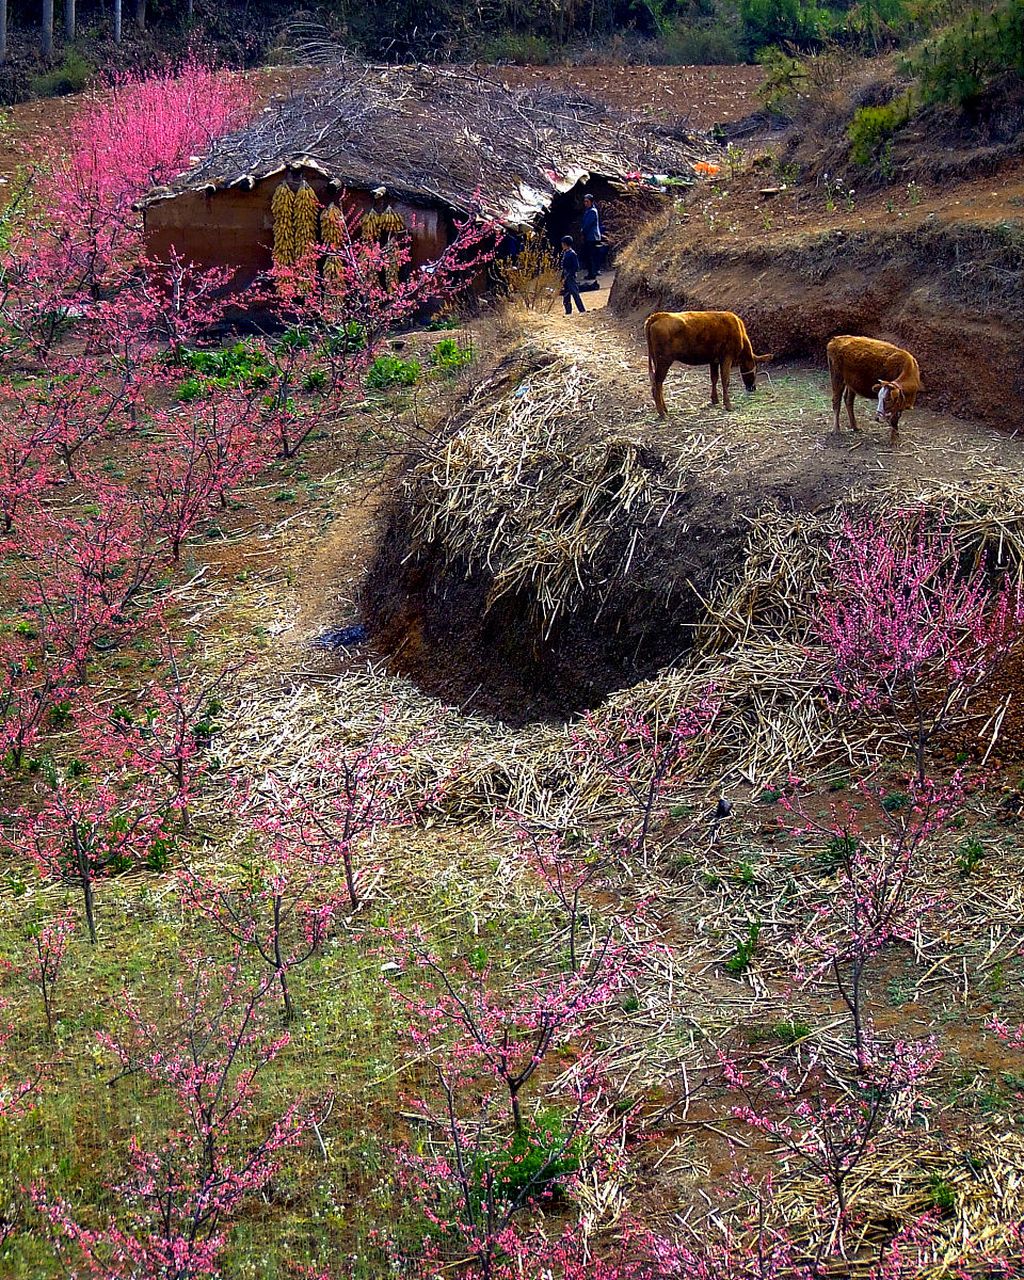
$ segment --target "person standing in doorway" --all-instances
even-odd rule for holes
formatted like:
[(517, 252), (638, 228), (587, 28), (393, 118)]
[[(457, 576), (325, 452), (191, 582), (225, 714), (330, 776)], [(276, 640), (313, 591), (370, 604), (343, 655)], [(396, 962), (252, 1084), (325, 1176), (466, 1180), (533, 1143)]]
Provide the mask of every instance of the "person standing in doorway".
[(582, 236), (582, 253), (588, 281), (596, 281), (599, 275), (602, 237), (599, 212), (593, 196), (587, 193), (584, 197), (584, 209), (581, 226)]
[(571, 315), (573, 301), (580, 313), (586, 311), (576, 278), (580, 265), (580, 260), (574, 249), (572, 236), (566, 235), (561, 241), (563, 251), (560, 264), (562, 283), (562, 298), (566, 315)]

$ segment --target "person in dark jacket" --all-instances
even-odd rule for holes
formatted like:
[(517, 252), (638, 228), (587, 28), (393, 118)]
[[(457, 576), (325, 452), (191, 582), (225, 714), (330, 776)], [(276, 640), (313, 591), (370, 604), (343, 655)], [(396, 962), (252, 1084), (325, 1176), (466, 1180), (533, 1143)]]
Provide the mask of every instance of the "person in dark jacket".
[(587, 279), (592, 281), (598, 279), (602, 250), (601, 244), (602, 238), (599, 213), (593, 195), (587, 194), (584, 198), (584, 209), (581, 226), (582, 236), (582, 257), (587, 273)]
[(562, 281), (562, 298), (566, 315), (570, 315), (572, 311), (572, 303), (575, 302), (578, 312), (586, 311), (580, 292), (576, 277), (580, 266), (579, 258), (574, 249), (572, 236), (565, 235), (561, 242), (563, 250), (560, 265)]

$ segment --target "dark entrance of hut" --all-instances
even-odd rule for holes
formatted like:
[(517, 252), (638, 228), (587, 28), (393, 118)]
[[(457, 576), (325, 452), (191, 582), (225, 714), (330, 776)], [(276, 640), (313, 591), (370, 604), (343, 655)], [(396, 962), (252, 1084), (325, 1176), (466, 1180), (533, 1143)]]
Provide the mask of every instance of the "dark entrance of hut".
[(557, 250), (564, 235), (571, 235), (578, 249), (581, 242), (581, 224), (585, 195), (592, 194), (598, 207), (605, 250), (605, 266), (612, 267), (616, 249), (632, 239), (641, 226), (652, 217), (659, 207), (662, 199), (656, 192), (633, 187), (596, 175), (579, 183), (569, 191), (555, 196), (544, 218), (544, 230), (553, 248)]

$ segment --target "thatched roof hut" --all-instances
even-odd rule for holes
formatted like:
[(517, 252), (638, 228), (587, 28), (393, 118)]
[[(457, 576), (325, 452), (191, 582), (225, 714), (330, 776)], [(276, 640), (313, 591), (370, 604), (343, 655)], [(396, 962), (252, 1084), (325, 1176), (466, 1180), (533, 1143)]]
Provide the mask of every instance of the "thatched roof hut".
[(429, 260), (448, 242), (453, 217), (475, 209), (507, 226), (531, 223), (579, 185), (595, 178), (618, 182), (641, 175), (693, 175), (693, 165), (715, 149), (708, 136), (632, 118), (579, 94), (507, 88), (466, 69), (364, 65), (345, 60), (318, 72), (303, 90), (271, 103), (252, 124), (220, 140), (186, 172), (166, 186), (152, 190), (143, 202), (150, 253), (158, 257), (171, 247), (202, 264), (260, 269), (270, 261), (270, 193), (284, 173), (306, 178), (324, 202), (341, 197), (358, 211), (388, 206), (403, 216), (413, 236), (414, 260)]

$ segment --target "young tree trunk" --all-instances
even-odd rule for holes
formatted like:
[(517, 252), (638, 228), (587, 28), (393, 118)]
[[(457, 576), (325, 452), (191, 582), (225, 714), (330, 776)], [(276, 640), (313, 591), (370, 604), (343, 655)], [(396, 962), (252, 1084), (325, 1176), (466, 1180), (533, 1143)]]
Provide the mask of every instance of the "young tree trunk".
[(76, 838), (76, 850), (79, 876), (90, 942), (94, 945), (99, 941), (95, 924), (95, 909), (92, 873), (87, 854)]
[(8, 0), (0, 0), (0, 63), (6, 62), (7, 53), (7, 31), (8, 9)]
[(76, 0), (64, 0), (64, 37), (66, 41), (71, 42), (75, 40), (76, 36)]
[(135, 7), (135, 22), (139, 29), (144, 31), (146, 28), (146, 0), (136, 0)]
[(294, 1009), (287, 980), (286, 966), (284, 962), (280, 941), (281, 935), (281, 914), (282, 900), (279, 895), (275, 895), (273, 902), (273, 918), (274, 922), (273, 945), (274, 960), (282, 996), (285, 1022), (290, 1024), (294, 1019)]
[(42, 26), (40, 48), (43, 59), (48, 60), (52, 57), (53, 47), (54, 0), (43, 0), (42, 9)]
[(113, 0), (113, 36), (115, 44), (120, 44), (122, 40), (122, 0)]

